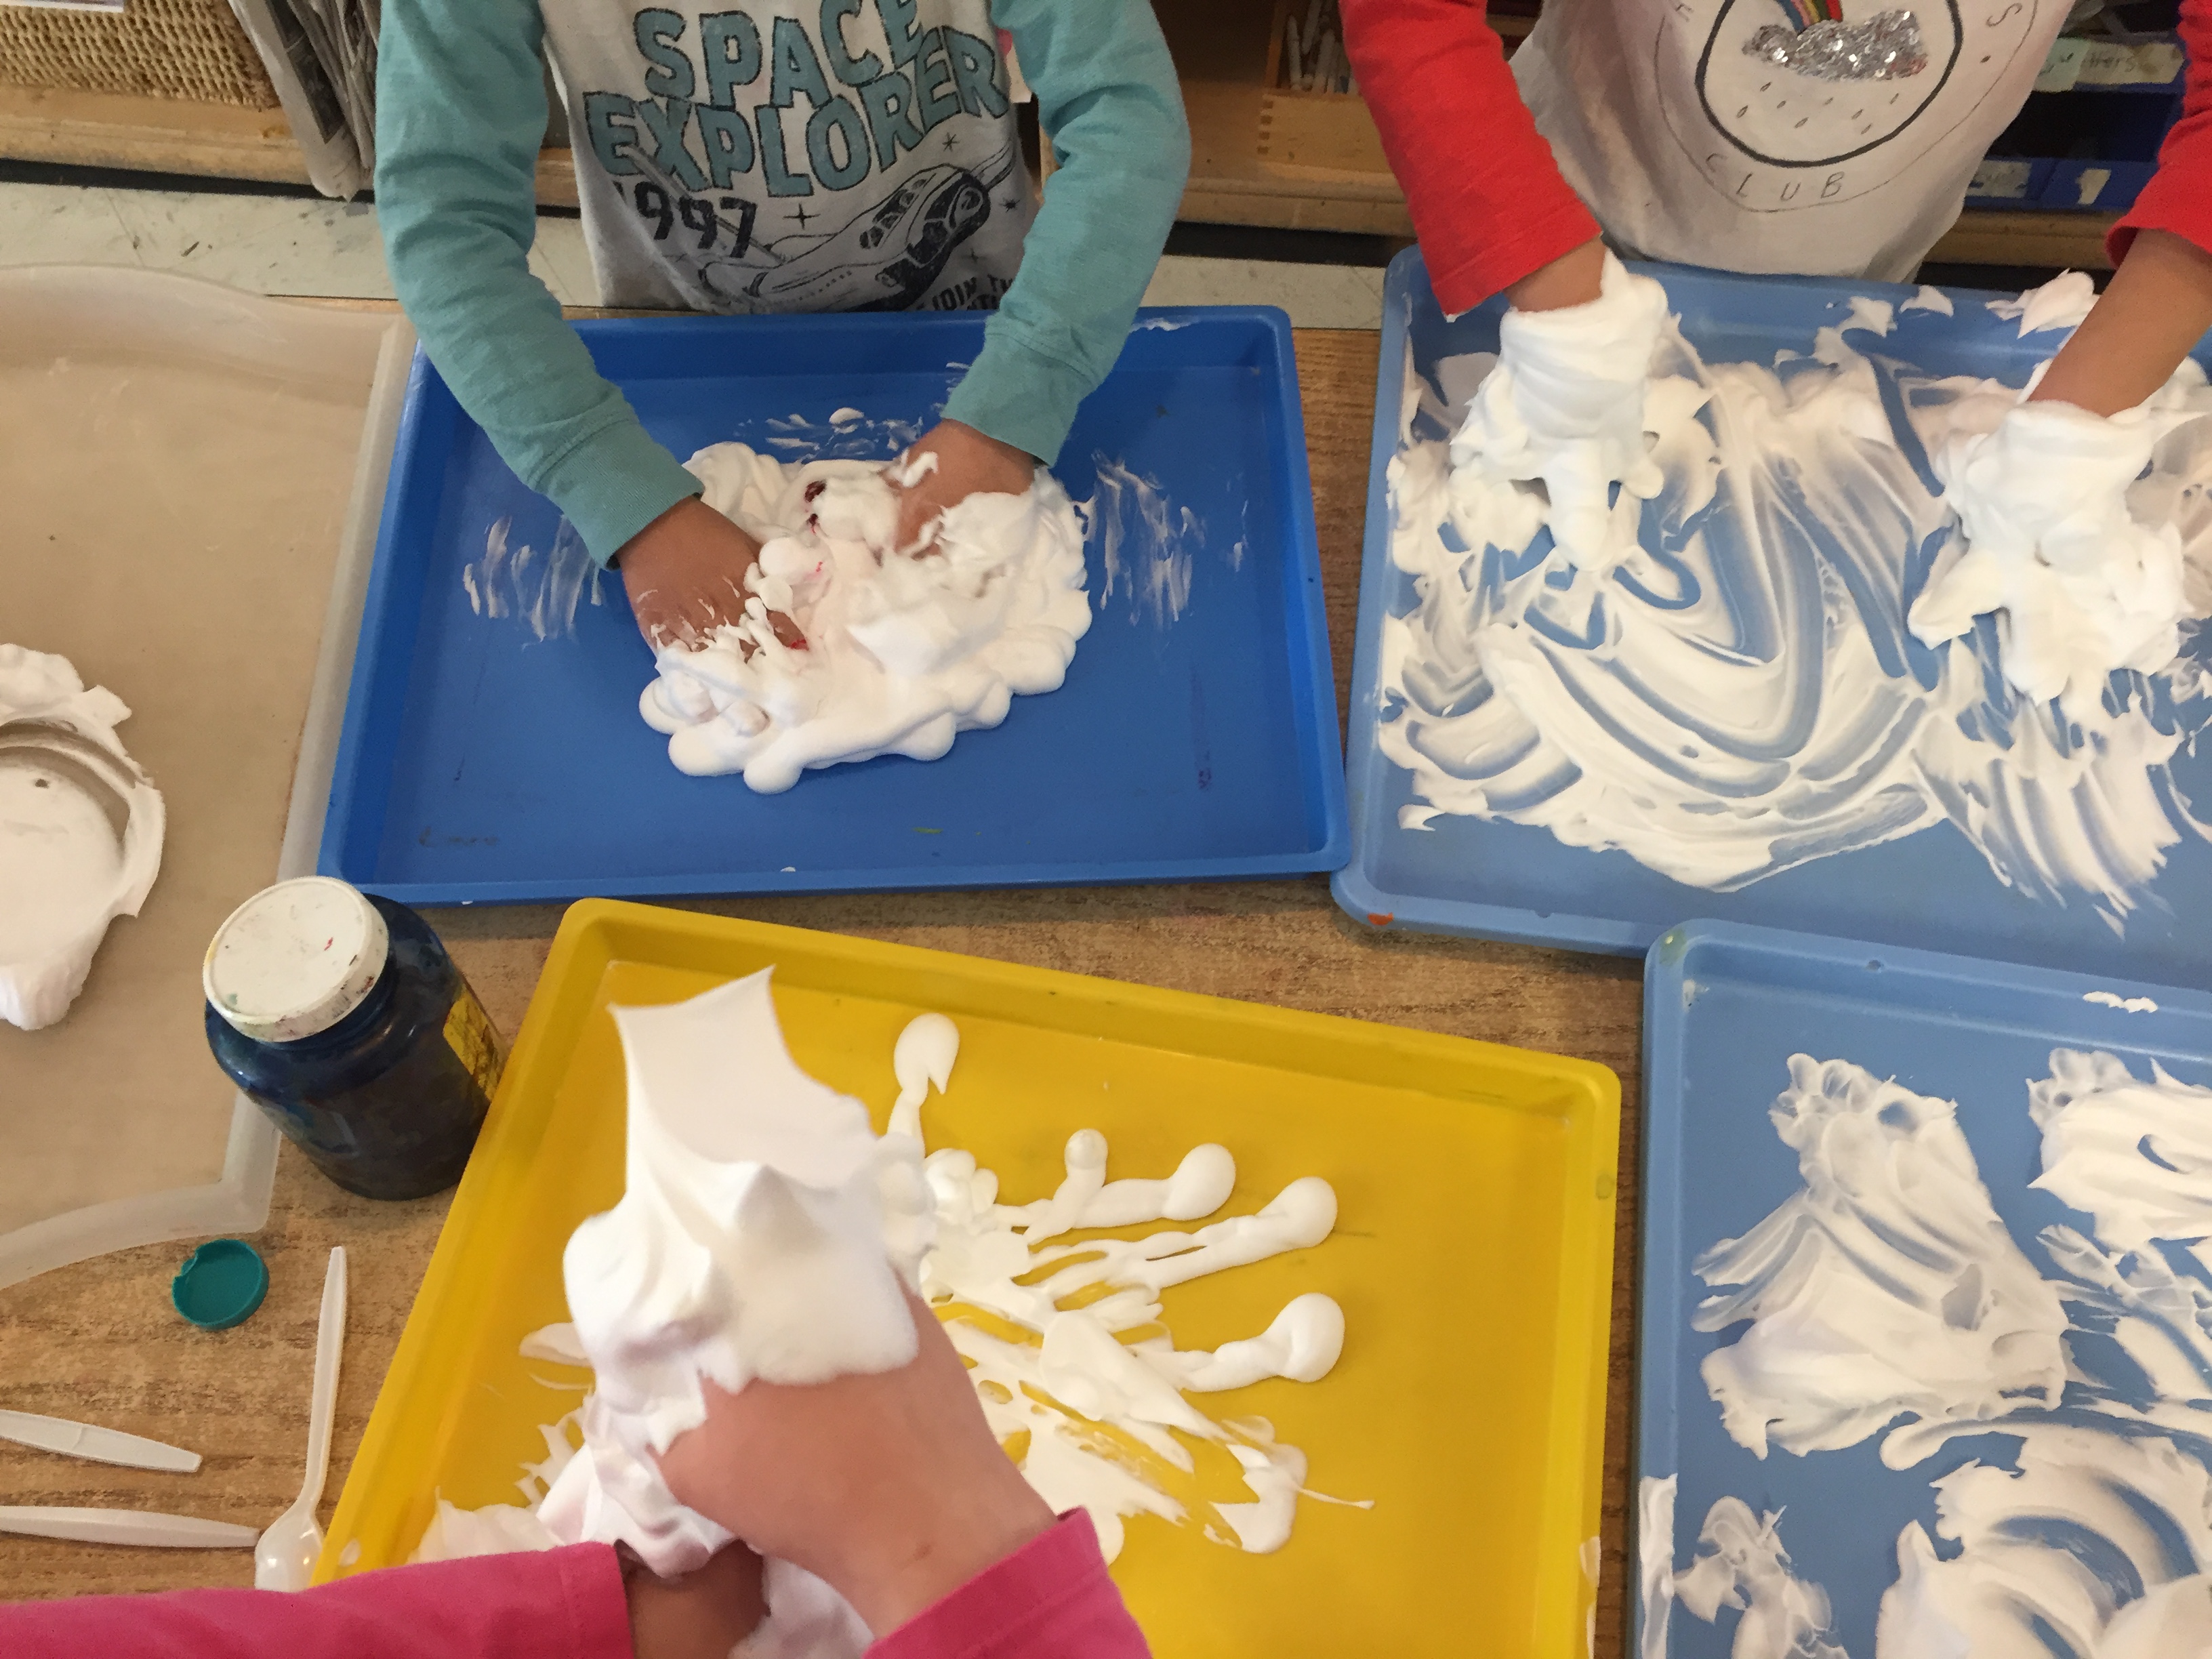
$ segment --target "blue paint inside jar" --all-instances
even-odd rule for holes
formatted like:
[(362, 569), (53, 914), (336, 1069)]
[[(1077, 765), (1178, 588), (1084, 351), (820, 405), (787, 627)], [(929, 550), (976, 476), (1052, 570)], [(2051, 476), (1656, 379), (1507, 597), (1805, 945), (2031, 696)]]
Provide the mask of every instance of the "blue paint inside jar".
[(407, 906), (366, 894), (389, 934), (383, 969), (358, 1003), (326, 1029), (287, 1041), (259, 1040), (234, 1028), (211, 1001), (204, 1009), (204, 1030), (217, 1063), (326, 1176), (348, 1191), (380, 1200), (414, 1199), (441, 1192), (459, 1181), (487, 1111), (502, 1062), (497, 1040), (473, 993), (433, 930)]

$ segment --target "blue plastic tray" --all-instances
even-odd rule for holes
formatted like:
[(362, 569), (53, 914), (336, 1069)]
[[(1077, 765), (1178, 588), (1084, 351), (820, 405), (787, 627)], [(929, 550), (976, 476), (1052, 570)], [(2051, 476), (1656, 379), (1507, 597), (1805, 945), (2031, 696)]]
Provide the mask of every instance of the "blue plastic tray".
[[(2002, 886), (1966, 838), (1944, 823), (1878, 847), (1816, 860), (1726, 895), (1674, 882), (1621, 852), (1571, 848), (1543, 828), (1440, 814), (1425, 831), (1401, 829), (1398, 809), (1413, 800), (1410, 776), (1376, 747), (1381, 620), (1414, 608), (1413, 579), (1389, 563), (1386, 466), (1396, 449), (1407, 363), (1425, 374), (1441, 356), (1497, 349), (1499, 301), (1446, 323), (1415, 249), (1393, 261), (1386, 288), (1368, 509), (1349, 719), (1347, 780), (1353, 824), (1352, 860), (1333, 883), (1344, 909), (1373, 924), (1626, 954), (1641, 952), (1668, 927), (1693, 916), (1723, 918), (2008, 960), (2212, 986), (2212, 931), (2185, 921), (2212, 895), (2212, 842), (2191, 835), (2171, 849), (2162, 874), (2119, 937), (2082, 896), (2061, 908)], [(1916, 290), (1890, 284), (1734, 276), (1667, 266), (1639, 266), (1662, 282), (1690, 338), (1708, 361), (1771, 361), (1778, 349), (1809, 350), (1816, 329), (1838, 322), (1853, 294), (1902, 301)], [(2016, 326), (1986, 312), (1987, 294), (1952, 289), (1956, 317), (1902, 312), (1880, 353), (1941, 374), (1971, 373), (2021, 385), (2059, 337), (2017, 337)], [(2170, 769), (2178, 792), (2195, 801), (2212, 800), (2212, 745), (2198, 744)]]
[[(319, 868), (400, 900), (429, 904), (715, 892), (802, 891), (1168, 880), (1334, 870), (1348, 848), (1336, 715), (1295, 365), (1287, 319), (1270, 307), (1148, 311), (1108, 382), (1085, 403), (1056, 471), (1077, 501), (1094, 495), (1101, 453), (1162, 486), (1192, 555), (1189, 596), (1177, 620), (1146, 603), (1126, 568), (1107, 598), (1100, 546), (1090, 550), (1094, 622), (1059, 693), (1018, 699), (1003, 726), (965, 734), (935, 763), (891, 757), (810, 774), (785, 795), (757, 797), (738, 777), (684, 777), (635, 710), (653, 666), (615, 577), (586, 585), (567, 627), (542, 640), (525, 617), (477, 615), (462, 579), (482, 564), (491, 526), (507, 519), (507, 544), (546, 559), (560, 523), (552, 504), (521, 486), (426, 360), (414, 367), (369, 588)], [(886, 457), (929, 421), (981, 343), (983, 318), (973, 314), (615, 319), (577, 325), (601, 372), (622, 387), (652, 434), (680, 457), (714, 441), (739, 440), (788, 459), (817, 453)], [(836, 438), (827, 419), (848, 404), (871, 418)]]
[[(1711, 1502), (1732, 1493), (1760, 1512), (1787, 1510), (1779, 1528), (1795, 1573), (1829, 1591), (1844, 1651), (1870, 1656), (1880, 1595), (1895, 1580), (1897, 1534), (1915, 1518), (1935, 1537), (1934, 1477), (1974, 1458), (2008, 1468), (2014, 1440), (1997, 1434), (1954, 1440), (1929, 1462), (1899, 1473), (1882, 1468), (1877, 1436), (1848, 1449), (1796, 1456), (1775, 1447), (1763, 1462), (1728, 1437), (1697, 1369), (1705, 1355), (1741, 1332), (1693, 1333), (1689, 1314), (1711, 1290), (1692, 1272), (1692, 1260), (1717, 1242), (1740, 1236), (1800, 1188), (1796, 1156), (1774, 1133), (1766, 1109), (1790, 1081), (1785, 1061), (1794, 1053), (1849, 1060), (1921, 1094), (1951, 1100), (1995, 1206), (2025, 1254), (2051, 1275), (2034, 1236), (2056, 1222), (2089, 1231), (2090, 1220), (2026, 1184), (2040, 1169), (2040, 1139), (2027, 1113), (2027, 1081), (2047, 1075), (2054, 1047), (2112, 1052), (2147, 1080), (2153, 1057), (2183, 1083), (2212, 1084), (2212, 996), (1726, 923), (1693, 922), (1664, 934), (1650, 952), (1645, 979), (1643, 1220), (1635, 1461), (1638, 1479), (1678, 1474), (1674, 1568), (1687, 1567)], [(1708, 1625), (1675, 1608), (1669, 1650), (1680, 1659), (1726, 1659), (1736, 1615)], [(2156, 1012), (2130, 1012), (2082, 1000), (2089, 991), (2154, 999)]]

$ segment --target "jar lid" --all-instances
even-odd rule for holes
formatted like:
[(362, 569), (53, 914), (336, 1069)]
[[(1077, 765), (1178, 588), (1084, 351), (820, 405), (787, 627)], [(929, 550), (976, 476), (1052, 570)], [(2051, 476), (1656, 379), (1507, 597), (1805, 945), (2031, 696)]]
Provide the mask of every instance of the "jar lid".
[(337, 1024), (362, 1003), (385, 969), (390, 939), (384, 918), (363, 894), (346, 883), (329, 878), (309, 877), (278, 883), (243, 902), (219, 927), (206, 954), (202, 983), (209, 1003), (234, 1030), (258, 1042), (290, 1042), (314, 1035)]
[(264, 1261), (250, 1245), (236, 1238), (219, 1238), (201, 1245), (188, 1256), (172, 1280), (172, 1301), (178, 1313), (195, 1326), (211, 1330), (227, 1329), (242, 1322), (261, 1306), (270, 1281)]

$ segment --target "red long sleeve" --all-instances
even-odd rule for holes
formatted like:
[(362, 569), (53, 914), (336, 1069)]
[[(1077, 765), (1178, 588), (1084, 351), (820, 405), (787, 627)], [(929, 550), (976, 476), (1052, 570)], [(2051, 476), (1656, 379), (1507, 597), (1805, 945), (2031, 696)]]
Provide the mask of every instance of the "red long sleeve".
[(1464, 311), (1600, 234), (1598, 224), (1566, 184), (1521, 97), (1498, 38), (1485, 21), (1481, 0), (1340, 0), (1346, 49), (1395, 176), (1405, 191), (1437, 297), (1447, 315)]
[(1110, 1577), (1087, 1513), (1075, 1510), (1030, 1542), (869, 1648), (868, 1659), (1146, 1659), (1150, 1650)]
[(2167, 231), (2212, 252), (2212, 0), (2186, 0), (2180, 12), (2179, 32), (2189, 59), (2182, 116), (2162, 143), (2157, 172), (2130, 209), (2108, 234), (2107, 253), (2116, 266), (2123, 260), (2137, 231), (2147, 228)]
[(556, 1550), (477, 1558), (368, 1572), (296, 1595), (246, 1589), (204, 1589), (137, 1596), (101, 1596), (0, 1607), (0, 1651), (15, 1659), (309, 1659), (319, 1655), (365, 1659), (632, 1659), (627, 1602), (613, 1550), (599, 1544)]

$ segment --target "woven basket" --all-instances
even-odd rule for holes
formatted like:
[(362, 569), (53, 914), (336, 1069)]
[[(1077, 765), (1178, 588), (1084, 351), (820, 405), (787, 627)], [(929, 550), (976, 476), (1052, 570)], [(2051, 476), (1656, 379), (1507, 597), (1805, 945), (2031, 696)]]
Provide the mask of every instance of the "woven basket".
[(82, 90), (270, 109), (279, 102), (256, 51), (225, 0), (130, 0), (125, 12), (114, 14), (0, 5), (0, 84)]

